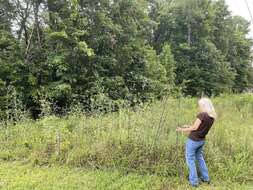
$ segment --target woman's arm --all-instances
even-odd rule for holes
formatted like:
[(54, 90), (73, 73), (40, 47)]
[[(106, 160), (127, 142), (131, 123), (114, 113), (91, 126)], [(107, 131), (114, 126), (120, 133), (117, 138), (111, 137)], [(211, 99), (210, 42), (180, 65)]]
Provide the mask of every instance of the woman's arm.
[(190, 132), (194, 131), (198, 129), (201, 123), (201, 120), (197, 118), (192, 126), (191, 126), (184, 128), (179, 127), (175, 130), (178, 132)]

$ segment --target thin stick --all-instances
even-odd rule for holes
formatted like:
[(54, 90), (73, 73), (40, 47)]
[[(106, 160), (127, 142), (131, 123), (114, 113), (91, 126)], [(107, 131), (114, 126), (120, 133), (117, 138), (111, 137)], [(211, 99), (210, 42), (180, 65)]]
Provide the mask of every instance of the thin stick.
[[(178, 167), (178, 170), (180, 178), (184, 177), (183, 176), (182, 166), (180, 162), (180, 153), (179, 149), (180, 147), (179, 134), (177, 131), (176, 136), (176, 153), (177, 151), (176, 156), (176, 163)], [(179, 96), (178, 99), (178, 106), (177, 121), (177, 126), (180, 127), (180, 117), (179, 113), (181, 112), (181, 96)]]
[(156, 144), (159, 134), (162, 124), (165, 111), (168, 99), (170, 98), (167, 96), (164, 103), (163, 108), (159, 122), (159, 123), (156, 133), (154, 137), (154, 140), (152, 144), (152, 147)]

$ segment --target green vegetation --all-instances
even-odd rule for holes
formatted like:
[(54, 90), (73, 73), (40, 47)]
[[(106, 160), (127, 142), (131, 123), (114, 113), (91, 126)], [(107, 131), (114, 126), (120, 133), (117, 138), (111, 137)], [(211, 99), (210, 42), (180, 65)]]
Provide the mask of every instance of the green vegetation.
[(83, 183), (90, 189), (117, 189), (122, 184), (121, 189), (184, 189), (189, 187), (179, 182), (186, 182), (187, 169), (184, 163), (184, 142), (186, 137), (175, 132), (177, 126), (191, 122), (196, 114), (196, 97), (203, 95), (214, 97), (219, 117), (208, 139), (206, 150), (207, 159), (214, 186), (220, 189), (247, 189), (253, 182), (253, 145), (252, 141), (253, 131), (253, 98), (248, 94), (226, 96), (221, 94), (249, 92), (253, 87), (252, 50), (253, 40), (247, 37), (250, 24), (244, 19), (229, 12), (224, 0), (44, 0), (0, 0), (0, 167), (0, 189), (41, 189), (45, 188), (66, 189), (82, 189)]
[(0, 73), (0, 119), (10, 119), (16, 104), (13, 100), (12, 93), (15, 89), (21, 110), (29, 110), (35, 119), (41, 116), (46, 102), (50, 112), (61, 114), (65, 114), (72, 105), (78, 104), (82, 105), (82, 109), (88, 112), (92, 112), (101, 108), (108, 111), (114, 111), (127, 106), (132, 106), (162, 97), (166, 94), (172, 94), (180, 88), (184, 94), (194, 96), (203, 94), (210, 95), (216, 95), (226, 92), (244, 92), (252, 87), (253, 75), (251, 64), (252, 60), (251, 48), (252, 40), (247, 37), (249, 29), (249, 23), (241, 17), (234, 16), (229, 12), (224, 0), (113, 0), (0, 0)]
[[(177, 188), (184, 187), (187, 183), (186, 179), (187, 171), (184, 160), (184, 142), (186, 138), (180, 134), (178, 144), (175, 130), (177, 126), (193, 121), (197, 111), (197, 100), (192, 98), (185, 98), (177, 99), (169, 98), (149, 105), (145, 104), (141, 107), (135, 108), (135, 110), (123, 109), (118, 112), (93, 116), (89, 116), (75, 110), (69, 116), (62, 118), (47, 116), (37, 121), (25, 121), (14, 126), (1, 127), (0, 159), (8, 163), (3, 163), (2, 174), (11, 163), (22, 162), (29, 163), (35, 167), (30, 169), (40, 173), (46, 178), (52, 175), (52, 183), (57, 177), (65, 175), (58, 171), (62, 170), (67, 172), (66, 179), (78, 176), (85, 181), (98, 175), (97, 183), (91, 185), (98, 187), (110, 183), (111, 187), (119, 185), (117, 179), (121, 178), (127, 181), (123, 189), (131, 188), (127, 185), (142, 189), (154, 183), (154, 188), (170, 187)], [(231, 189), (238, 187), (244, 188), (253, 187), (253, 145), (252, 140), (253, 130), (252, 126), (253, 120), (253, 97), (249, 94), (239, 95), (221, 96), (214, 99), (219, 117), (209, 135), (205, 152), (213, 184), (219, 186), (226, 185), (224, 189), (231, 187)], [(29, 178), (37, 175), (32, 173), (25, 174), (19, 179), (24, 181), (24, 185), (29, 185)], [(13, 164), (14, 170), (26, 170), (27, 165)], [(68, 185), (80, 186), (81, 182), (75, 180)], [(13, 183), (20, 183), (18, 176)], [(184, 184), (179, 185), (182, 176)], [(10, 180), (7, 174), (3, 179)], [(164, 116), (160, 116), (164, 109)], [(78, 168), (79, 175), (74, 168)], [(39, 183), (38, 178), (34, 183)], [(111, 178), (107, 175), (109, 171)], [(56, 182), (60, 186), (63, 184)]]
[[(153, 175), (147, 175), (127, 174), (117, 171), (109, 171), (87, 170), (75, 168), (62, 167), (56, 166), (51, 168), (45, 167), (35, 167), (25, 164), (17, 163), (0, 163), (0, 190), (22, 190), (20, 189), (28, 190), (103, 190), (173, 190), (191, 190), (185, 179), (175, 178), (170, 178)], [(200, 190), (211, 190), (215, 189), (222, 190), (250, 190), (252, 186), (244, 184), (240, 184), (231, 182), (223, 182), (216, 180), (211, 186), (202, 184)]]

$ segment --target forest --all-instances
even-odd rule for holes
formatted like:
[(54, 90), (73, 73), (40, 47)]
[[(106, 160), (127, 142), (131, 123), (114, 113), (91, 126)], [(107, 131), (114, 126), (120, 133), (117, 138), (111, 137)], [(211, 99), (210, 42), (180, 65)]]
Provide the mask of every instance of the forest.
[(122, 107), (139, 105), (143, 103), (153, 101), (169, 95), (182, 94), (186, 96), (199, 96), (203, 95), (214, 96), (225, 93), (239, 93), (252, 90), (253, 81), (252, 56), (251, 48), (253, 44), (252, 39), (248, 37), (250, 23), (240, 16), (233, 16), (226, 5), (224, 0), (176, 0), (74, 0), (0, 0), (0, 120), (9, 119), (15, 117), (25, 110), (34, 118), (38, 118), (45, 112), (59, 114), (64, 114), (77, 105), (86, 112), (101, 111), (115, 111)]

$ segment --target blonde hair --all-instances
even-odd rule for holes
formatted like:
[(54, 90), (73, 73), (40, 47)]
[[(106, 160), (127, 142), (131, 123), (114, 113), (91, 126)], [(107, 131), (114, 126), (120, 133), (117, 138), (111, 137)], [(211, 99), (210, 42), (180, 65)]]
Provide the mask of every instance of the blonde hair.
[(217, 114), (213, 105), (212, 101), (208, 98), (202, 98), (198, 101), (200, 108), (201, 106), (202, 111), (206, 112), (209, 116), (215, 119), (217, 118)]

